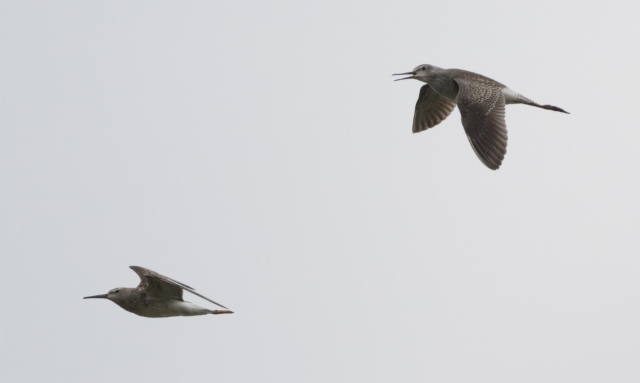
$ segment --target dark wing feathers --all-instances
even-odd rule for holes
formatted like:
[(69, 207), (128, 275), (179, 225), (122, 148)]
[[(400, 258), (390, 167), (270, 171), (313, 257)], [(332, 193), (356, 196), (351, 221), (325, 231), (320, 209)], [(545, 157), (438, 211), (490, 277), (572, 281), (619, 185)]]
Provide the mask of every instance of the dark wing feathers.
[(472, 148), (482, 162), (489, 168), (494, 170), (499, 168), (506, 154), (507, 138), (507, 132), (505, 120), (505, 102), (501, 87), (493, 87), (486, 84), (477, 84), (461, 79), (455, 79), (459, 89), (456, 101), (460, 111), (464, 128)]
[(192, 287), (167, 277), (145, 268), (137, 266), (129, 266), (140, 277), (141, 281), (137, 288), (140, 290), (144, 290), (150, 297), (165, 299), (171, 299), (182, 300), (183, 290), (185, 290), (208, 301), (226, 309), (226, 307), (196, 292)]
[(149, 297), (165, 299), (183, 300), (183, 288), (175, 284), (166, 281), (160, 278), (154, 276), (147, 275), (145, 278), (145, 282), (141, 282), (139, 289), (141, 285), (145, 286), (141, 289), (146, 292)]
[(170, 283), (175, 284), (182, 287), (182, 288), (186, 288), (193, 289), (193, 288), (185, 284), (172, 279), (167, 277), (148, 269), (142, 267), (136, 266), (130, 266), (130, 268), (136, 272), (143, 281), (146, 276), (154, 277), (165, 280)]
[(455, 107), (456, 103), (438, 94), (429, 85), (425, 85), (421, 87), (419, 98), (416, 104), (413, 125), (413, 133), (417, 133), (435, 126), (437, 125), (449, 116)]

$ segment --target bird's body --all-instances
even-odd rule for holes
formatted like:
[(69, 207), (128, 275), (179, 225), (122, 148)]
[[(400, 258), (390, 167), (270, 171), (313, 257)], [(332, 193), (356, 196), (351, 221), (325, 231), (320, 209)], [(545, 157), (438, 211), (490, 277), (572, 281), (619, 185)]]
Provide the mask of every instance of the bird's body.
[(416, 67), (412, 72), (403, 73), (399, 75), (409, 74), (412, 76), (402, 79), (416, 79), (426, 83), (421, 89), (419, 98), (416, 104), (413, 126), (413, 132), (417, 133), (435, 126), (445, 119), (457, 105), (460, 111), (464, 128), (472, 147), (479, 158), (486, 166), (494, 170), (499, 168), (506, 153), (507, 137), (505, 118), (505, 105), (518, 103), (561, 112), (568, 113), (555, 106), (538, 104), (504, 85), (487, 77), (468, 71), (457, 69), (443, 69), (427, 64)]
[(141, 299), (138, 294), (132, 301), (125, 303), (118, 303), (124, 309), (140, 316), (153, 318), (179, 316), (191, 316), (211, 314), (216, 314), (215, 310), (210, 310), (186, 301), (147, 298)]
[[(110, 290), (107, 294), (86, 297), (84, 298), (103, 298), (111, 300), (122, 308), (139, 316), (155, 318), (178, 316), (190, 316), (212, 314), (228, 314), (233, 313), (225, 307), (195, 292), (193, 288), (147, 269), (136, 266), (129, 267), (140, 276), (141, 281), (137, 288), (118, 288)], [(183, 289), (188, 291), (226, 309), (227, 310), (212, 310), (204, 308), (182, 299)]]

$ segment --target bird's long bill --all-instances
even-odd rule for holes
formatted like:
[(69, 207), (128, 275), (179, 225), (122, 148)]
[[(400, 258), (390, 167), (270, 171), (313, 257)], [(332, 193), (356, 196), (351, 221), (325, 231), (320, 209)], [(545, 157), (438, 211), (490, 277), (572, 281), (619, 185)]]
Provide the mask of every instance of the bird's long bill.
[(83, 298), (83, 299), (100, 298), (107, 298), (108, 296), (108, 294), (103, 294), (99, 295), (89, 296)]
[(404, 75), (411, 75), (411, 76), (394, 80), (394, 81), (398, 81), (408, 79), (412, 79), (415, 74), (415, 72), (406, 72), (404, 73), (394, 74), (391, 76)]

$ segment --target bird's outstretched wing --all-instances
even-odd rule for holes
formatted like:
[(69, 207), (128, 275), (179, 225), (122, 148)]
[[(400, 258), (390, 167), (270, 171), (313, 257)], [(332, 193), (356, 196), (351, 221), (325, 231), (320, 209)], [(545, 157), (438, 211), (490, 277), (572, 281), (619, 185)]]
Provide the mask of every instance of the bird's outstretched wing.
[(419, 98), (416, 104), (413, 125), (413, 133), (417, 133), (433, 127), (437, 125), (449, 116), (455, 107), (456, 103), (438, 94), (428, 84), (421, 87)]
[(475, 153), (484, 164), (491, 169), (495, 170), (499, 168), (506, 153), (507, 139), (507, 132), (505, 120), (505, 100), (501, 88), (497, 86), (493, 87), (486, 84), (478, 84), (462, 79), (455, 79), (459, 89), (456, 100), (462, 119), (462, 123), (468, 138)]
[(163, 299), (168, 299), (183, 300), (183, 290), (185, 290), (208, 301), (226, 309), (226, 307), (196, 292), (192, 287), (145, 268), (137, 266), (129, 266), (140, 277), (141, 281), (137, 288), (146, 292), (148, 296)]

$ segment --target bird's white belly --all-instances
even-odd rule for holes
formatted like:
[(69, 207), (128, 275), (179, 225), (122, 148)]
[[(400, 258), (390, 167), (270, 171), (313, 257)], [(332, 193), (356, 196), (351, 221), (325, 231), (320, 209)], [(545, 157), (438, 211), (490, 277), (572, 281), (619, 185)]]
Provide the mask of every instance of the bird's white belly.
[(190, 302), (182, 301), (172, 301), (169, 306), (170, 310), (174, 311), (178, 315), (190, 316), (195, 315), (202, 315), (207, 314), (209, 310), (202, 307), (196, 305)]
[(210, 310), (205, 309), (190, 302), (173, 300), (161, 305), (149, 305), (138, 312), (134, 311), (136, 314), (147, 317), (161, 317), (184, 316), (191, 316), (208, 314)]

